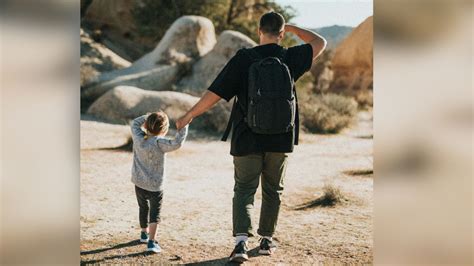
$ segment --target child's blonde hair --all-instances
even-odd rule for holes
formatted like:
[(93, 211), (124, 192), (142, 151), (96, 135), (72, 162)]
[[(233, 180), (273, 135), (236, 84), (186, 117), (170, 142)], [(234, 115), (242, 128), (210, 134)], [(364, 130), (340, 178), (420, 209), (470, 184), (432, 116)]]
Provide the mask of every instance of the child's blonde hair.
[(149, 114), (144, 124), (144, 127), (147, 133), (147, 134), (158, 135), (159, 135), (167, 131), (169, 126), (169, 121), (168, 116), (164, 112), (160, 110), (160, 111)]

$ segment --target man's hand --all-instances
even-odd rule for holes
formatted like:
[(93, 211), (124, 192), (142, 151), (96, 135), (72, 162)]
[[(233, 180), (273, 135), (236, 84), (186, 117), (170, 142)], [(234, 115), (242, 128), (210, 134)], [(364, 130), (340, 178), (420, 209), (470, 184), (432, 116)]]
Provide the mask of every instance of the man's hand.
[(187, 113), (187, 114), (182, 117), (176, 122), (176, 126), (178, 130), (184, 127), (189, 124), (192, 120), (193, 118), (197, 117), (208, 110), (209, 109), (217, 103), (221, 98), (221, 97), (214, 93), (210, 91), (206, 91), (206, 92), (194, 106)]
[(191, 122), (193, 118), (192, 117), (189, 113), (187, 113), (176, 121), (176, 126), (178, 130), (182, 129), (183, 128)]

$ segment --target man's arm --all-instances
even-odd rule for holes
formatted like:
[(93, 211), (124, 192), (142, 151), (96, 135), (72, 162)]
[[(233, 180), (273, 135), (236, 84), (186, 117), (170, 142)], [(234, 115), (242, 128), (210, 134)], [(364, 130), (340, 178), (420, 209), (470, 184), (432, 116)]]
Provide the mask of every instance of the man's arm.
[(310, 44), (312, 46), (313, 56), (313, 60), (317, 58), (323, 51), (327, 45), (327, 41), (320, 35), (314, 32), (292, 25), (286, 24), (285, 27), (285, 31), (287, 32), (291, 32), (295, 34), (306, 43)]
[(189, 124), (192, 120), (194, 118), (200, 115), (208, 110), (216, 104), (221, 98), (221, 97), (211, 91), (207, 91), (194, 106), (183, 116), (176, 122), (176, 126), (178, 130)]

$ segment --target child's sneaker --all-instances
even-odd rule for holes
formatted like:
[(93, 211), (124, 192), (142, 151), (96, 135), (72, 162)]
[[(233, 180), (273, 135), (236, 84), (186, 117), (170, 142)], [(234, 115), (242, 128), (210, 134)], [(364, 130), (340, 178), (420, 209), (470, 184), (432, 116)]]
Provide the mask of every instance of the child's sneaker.
[(148, 241), (148, 233), (142, 231), (140, 237), (140, 242), (143, 243), (147, 243)]
[(158, 243), (157, 241), (153, 240), (149, 240), (147, 246), (147, 251), (150, 251), (155, 253), (159, 253), (161, 252), (161, 248)]
[(240, 241), (235, 247), (229, 258), (229, 261), (232, 262), (238, 263), (242, 263), (248, 260), (248, 256), (247, 253), (248, 249), (245, 241)]
[(260, 242), (259, 254), (266, 255), (272, 255), (276, 249), (276, 245), (273, 242), (273, 241), (268, 238), (264, 237), (263, 237)]

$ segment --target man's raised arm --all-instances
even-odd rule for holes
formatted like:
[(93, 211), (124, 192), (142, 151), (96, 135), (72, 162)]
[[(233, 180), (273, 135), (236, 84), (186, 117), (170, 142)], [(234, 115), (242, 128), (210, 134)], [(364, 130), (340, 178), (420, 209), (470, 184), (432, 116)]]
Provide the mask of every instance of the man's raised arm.
[(325, 48), (327, 44), (326, 40), (320, 35), (312, 31), (301, 28), (294, 25), (286, 24), (285, 27), (285, 31), (294, 33), (296, 35), (306, 43), (310, 44), (312, 46), (313, 54), (313, 60), (317, 58), (323, 51)]
[(207, 91), (194, 106), (183, 116), (179, 119), (177, 120), (176, 125), (176, 126), (178, 130), (189, 124), (193, 119), (194, 118), (200, 115), (208, 110), (216, 104), (221, 98), (221, 97), (211, 91)]

